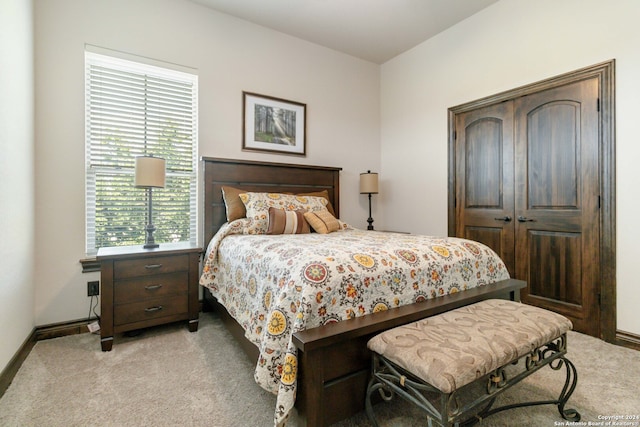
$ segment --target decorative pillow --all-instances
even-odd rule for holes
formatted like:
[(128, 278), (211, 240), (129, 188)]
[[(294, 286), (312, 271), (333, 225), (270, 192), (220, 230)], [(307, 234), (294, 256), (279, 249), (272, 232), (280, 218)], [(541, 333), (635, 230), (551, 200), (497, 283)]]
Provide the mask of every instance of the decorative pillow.
[(310, 233), (310, 227), (304, 217), (305, 210), (288, 211), (281, 209), (270, 207), (268, 211), (269, 213), (268, 228), (266, 234), (305, 234)]
[(301, 196), (305, 196), (322, 197), (326, 199), (327, 203), (326, 207), (329, 212), (335, 217), (336, 217), (335, 211), (330, 201), (329, 196), (328, 190), (321, 190), (323, 191), (319, 191), (307, 193), (299, 193), (296, 195)]
[(319, 211), (305, 213), (304, 216), (307, 221), (316, 232), (320, 234), (325, 234), (333, 232), (338, 230), (342, 227), (340, 223), (327, 209)]
[(246, 192), (239, 195), (246, 209), (246, 217), (253, 220), (253, 226), (249, 229), (245, 229), (245, 234), (266, 234), (268, 227), (269, 208), (272, 207), (289, 211), (302, 210), (309, 212), (321, 210), (326, 210), (327, 200), (321, 197), (288, 195), (279, 193), (258, 193)]
[(246, 210), (244, 205), (242, 201), (239, 196), (240, 194), (246, 191), (235, 188), (227, 186), (222, 186), (222, 192), (226, 210), (227, 221), (231, 222), (237, 219), (246, 217)]

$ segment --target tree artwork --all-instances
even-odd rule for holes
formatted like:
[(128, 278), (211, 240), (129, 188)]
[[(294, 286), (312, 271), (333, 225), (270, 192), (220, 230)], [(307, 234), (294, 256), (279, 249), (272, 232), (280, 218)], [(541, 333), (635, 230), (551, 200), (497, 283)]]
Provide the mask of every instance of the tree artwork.
[(285, 145), (296, 146), (295, 136), (296, 128), (296, 111), (256, 104), (255, 107), (255, 123), (254, 128), (255, 132), (254, 139), (257, 141)]

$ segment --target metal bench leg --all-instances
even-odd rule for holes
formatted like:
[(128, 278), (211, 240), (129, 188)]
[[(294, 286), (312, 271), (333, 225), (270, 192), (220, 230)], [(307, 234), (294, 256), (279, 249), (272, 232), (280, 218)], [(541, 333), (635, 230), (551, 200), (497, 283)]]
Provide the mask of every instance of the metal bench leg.
[(366, 395), (365, 405), (365, 409), (367, 416), (374, 427), (378, 427), (378, 424), (374, 414), (372, 405), (371, 400), (371, 395), (377, 390), (382, 388), (383, 384), (376, 382), (375, 376), (373, 376), (368, 385)]
[(581, 416), (577, 410), (573, 409), (565, 409), (566, 404), (575, 390), (577, 383), (577, 370), (571, 361), (562, 355), (558, 357), (549, 363), (550, 368), (554, 370), (558, 370), (565, 366), (566, 370), (566, 374), (565, 383), (557, 400), (523, 402), (499, 407), (488, 411), (488, 407), (480, 414), (483, 419), (493, 414), (507, 410), (524, 407), (550, 404), (557, 405), (558, 411), (564, 420), (576, 422), (580, 421)]
[(566, 377), (565, 384), (558, 399), (558, 409), (563, 419), (576, 422), (581, 420), (581, 415), (574, 409), (565, 409), (565, 405), (576, 388), (578, 375), (574, 364), (569, 359), (562, 357), (558, 359), (557, 367), (553, 363), (549, 364), (552, 369), (556, 370), (561, 368), (562, 364), (564, 364), (566, 368)]

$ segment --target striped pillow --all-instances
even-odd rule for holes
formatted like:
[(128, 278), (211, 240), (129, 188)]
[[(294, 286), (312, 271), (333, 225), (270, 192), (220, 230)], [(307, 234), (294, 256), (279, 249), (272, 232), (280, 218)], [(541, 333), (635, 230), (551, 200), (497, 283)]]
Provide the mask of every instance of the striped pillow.
[(268, 228), (266, 234), (303, 234), (310, 233), (310, 228), (304, 216), (305, 211), (303, 210), (289, 211), (272, 207), (269, 207)]

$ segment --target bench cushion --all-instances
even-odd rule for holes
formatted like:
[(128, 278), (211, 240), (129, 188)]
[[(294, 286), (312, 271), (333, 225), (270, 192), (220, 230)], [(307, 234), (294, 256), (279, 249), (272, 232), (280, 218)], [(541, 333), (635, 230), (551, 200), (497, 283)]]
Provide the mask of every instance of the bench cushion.
[(566, 317), (544, 309), (508, 300), (487, 300), (392, 329), (377, 335), (368, 342), (368, 348), (445, 393), (450, 393), (467, 384), (490, 373), (496, 369), (516, 360), (565, 333), (573, 327)]

